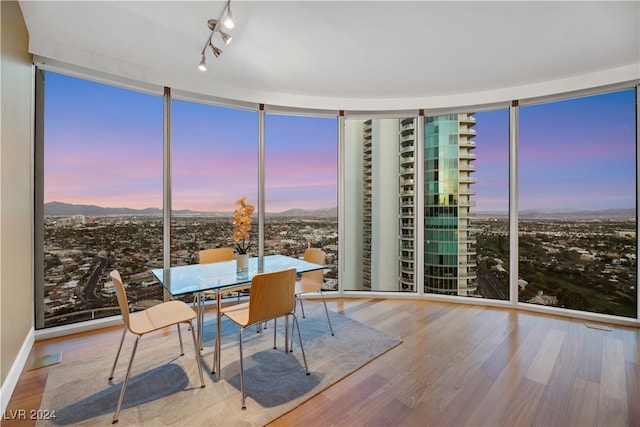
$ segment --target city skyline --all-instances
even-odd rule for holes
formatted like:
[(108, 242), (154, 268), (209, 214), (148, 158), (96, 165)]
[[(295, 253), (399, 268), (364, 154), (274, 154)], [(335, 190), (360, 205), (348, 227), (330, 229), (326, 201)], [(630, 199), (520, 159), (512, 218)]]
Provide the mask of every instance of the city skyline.
[[(45, 139), (45, 201), (138, 209), (162, 208), (163, 164), (162, 97), (135, 92), (46, 72)], [(633, 90), (520, 108), (519, 163), (519, 209), (573, 208), (594, 210), (635, 207), (635, 111)], [(257, 112), (176, 101), (172, 103), (172, 210), (233, 211), (235, 200), (243, 196), (257, 204), (257, 153), (258, 149)], [(337, 207), (337, 119), (266, 114), (265, 122), (265, 211), (274, 213), (294, 209), (317, 209)], [(477, 212), (507, 211), (508, 207), (508, 110), (503, 110), (476, 113), (476, 182), (473, 186)], [(608, 124), (604, 135), (596, 123)], [(581, 161), (567, 163), (576, 156)]]

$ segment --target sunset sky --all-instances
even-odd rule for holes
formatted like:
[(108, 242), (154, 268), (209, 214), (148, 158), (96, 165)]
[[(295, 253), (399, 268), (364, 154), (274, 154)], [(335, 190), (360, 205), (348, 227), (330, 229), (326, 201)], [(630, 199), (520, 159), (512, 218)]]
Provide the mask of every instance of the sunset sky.
[[(56, 201), (69, 203), (131, 208), (162, 207), (163, 107), (162, 97), (129, 91), (47, 72), (45, 102), (45, 202)], [(519, 163), (520, 209), (570, 208), (583, 209), (635, 208), (635, 111), (633, 90), (594, 97), (520, 108)], [(257, 112), (174, 101), (172, 107), (172, 148), (171, 163), (173, 208), (209, 211), (231, 211), (238, 197), (245, 196), (252, 202), (257, 202)], [(313, 209), (337, 206), (337, 119), (266, 115), (265, 125), (266, 212), (278, 212), (293, 208)], [(502, 110), (476, 113), (476, 183), (472, 188), (476, 190), (477, 211), (502, 211), (508, 209), (508, 111)]]

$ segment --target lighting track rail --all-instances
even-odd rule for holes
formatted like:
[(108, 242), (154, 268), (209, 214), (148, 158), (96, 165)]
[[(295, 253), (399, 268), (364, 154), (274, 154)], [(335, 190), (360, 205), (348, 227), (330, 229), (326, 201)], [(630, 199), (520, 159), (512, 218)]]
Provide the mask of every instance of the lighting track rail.
[(198, 68), (202, 71), (207, 71), (206, 58), (206, 53), (207, 47), (210, 47), (215, 57), (219, 57), (222, 53), (222, 50), (217, 47), (213, 44), (214, 35), (217, 33), (225, 44), (229, 44), (232, 39), (231, 35), (221, 29), (221, 25), (228, 29), (231, 29), (235, 27), (230, 7), (231, 0), (227, 0), (217, 19), (210, 19), (207, 21), (207, 25), (210, 31), (209, 35), (201, 52), (201, 60)]

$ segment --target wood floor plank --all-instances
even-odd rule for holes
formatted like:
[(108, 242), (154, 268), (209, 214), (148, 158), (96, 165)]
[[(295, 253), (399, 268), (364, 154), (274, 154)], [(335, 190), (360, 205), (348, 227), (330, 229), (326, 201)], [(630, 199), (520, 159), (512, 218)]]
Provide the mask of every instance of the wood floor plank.
[(571, 421), (565, 425), (572, 425), (588, 427), (597, 425), (599, 393), (599, 384), (594, 382), (588, 381), (580, 377), (576, 377), (570, 397), (569, 407), (567, 411), (567, 420)]
[[(369, 388), (370, 395), (359, 401), (351, 408), (339, 416), (341, 426), (359, 425), (363, 423), (366, 425), (390, 425), (388, 424), (379, 424), (385, 422), (394, 417), (401, 420), (406, 414), (412, 412), (411, 408), (396, 399), (398, 392), (395, 383), (385, 378), (385, 381), (379, 383), (376, 388)], [(385, 401), (384, 405), (380, 404)]]
[(504, 411), (497, 425), (512, 426), (530, 426), (537, 412), (537, 409), (545, 388), (544, 384), (525, 376), (518, 386), (509, 402), (506, 406)]
[(564, 427), (568, 425), (568, 414), (570, 401), (578, 367), (578, 362), (577, 357), (580, 353), (582, 337), (579, 332), (581, 326), (574, 323), (570, 323), (564, 322), (567, 327), (564, 331), (565, 335), (561, 349), (554, 367), (552, 371), (544, 393), (538, 406), (538, 410), (534, 419), (532, 425), (544, 427)]
[(635, 329), (629, 328), (619, 328), (614, 331), (620, 335), (618, 336), (623, 342), (625, 354), (625, 361), (635, 363), (640, 359), (640, 328)]
[(566, 334), (563, 332), (552, 329), (545, 337), (540, 347), (539, 348), (533, 361), (525, 375), (526, 378), (544, 385), (548, 383), (552, 371), (556, 362)]
[(323, 394), (319, 394), (312, 399), (300, 405), (293, 411), (283, 415), (269, 424), (270, 427), (285, 427), (300, 426), (304, 425), (309, 427), (314, 426), (322, 426), (315, 414), (316, 414), (319, 408), (330, 408), (333, 402)]
[(520, 325), (513, 322), (511, 318), (507, 338), (497, 345), (490, 357), (485, 362), (480, 368), (487, 373), (493, 381), (495, 381), (515, 354), (522, 343), (534, 330), (531, 326), (525, 325)]
[[(467, 424), (474, 410), (480, 405), (482, 400), (493, 384), (493, 379), (488, 376), (485, 370), (479, 369), (472, 377), (461, 386), (454, 399), (449, 401), (448, 405), (438, 408), (432, 407), (429, 418), (418, 425), (429, 426), (463, 426)], [(464, 411), (459, 409), (464, 407)]]
[(511, 356), (492, 386), (478, 407), (470, 418), (472, 425), (498, 425), (516, 391), (520, 385), (535, 356), (537, 349), (548, 334), (548, 327), (547, 323), (539, 322), (539, 329), (533, 329), (521, 343), (516, 337), (510, 336), (512, 343), (508, 350)]
[(627, 400), (626, 378), (624, 358), (624, 350), (621, 340), (609, 337), (605, 337), (603, 343), (603, 350), (602, 373), (600, 383), (598, 409), (598, 425), (607, 425), (618, 426), (627, 425), (627, 415), (628, 411)]
[(625, 374), (627, 389), (628, 417), (628, 425), (633, 426), (640, 426), (640, 404), (637, 403), (640, 402), (640, 363), (627, 361), (625, 364)]
[(602, 367), (602, 353), (604, 337), (611, 333), (585, 327), (582, 329), (583, 339), (583, 344), (581, 350), (579, 369), (577, 373), (580, 377), (587, 381), (592, 382), (599, 383), (602, 375), (601, 369)]
[[(389, 401), (386, 405), (374, 407), (370, 412), (370, 415), (364, 420), (364, 424), (368, 426), (390, 426), (397, 425), (398, 420), (404, 419), (406, 415), (411, 412), (411, 408), (394, 399)], [(356, 417), (361, 419), (361, 416)], [(349, 425), (348, 423), (344, 425)]]

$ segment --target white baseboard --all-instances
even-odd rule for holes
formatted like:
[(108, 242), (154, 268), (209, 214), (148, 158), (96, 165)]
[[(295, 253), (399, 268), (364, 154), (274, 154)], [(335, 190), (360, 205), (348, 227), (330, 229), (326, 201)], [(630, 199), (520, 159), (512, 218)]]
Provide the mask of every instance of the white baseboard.
[(46, 339), (65, 336), (77, 333), (95, 330), (118, 325), (123, 325), (122, 315), (118, 315), (116, 316), (111, 316), (104, 318), (86, 321), (65, 325), (40, 329), (35, 332), (35, 340), (38, 341)]
[(22, 372), (27, 363), (28, 357), (35, 340), (35, 332), (34, 328), (31, 328), (25, 339), (21, 348), (17, 355), (7, 376), (0, 389), (0, 397), (1, 413), (5, 414), (8, 404)]

